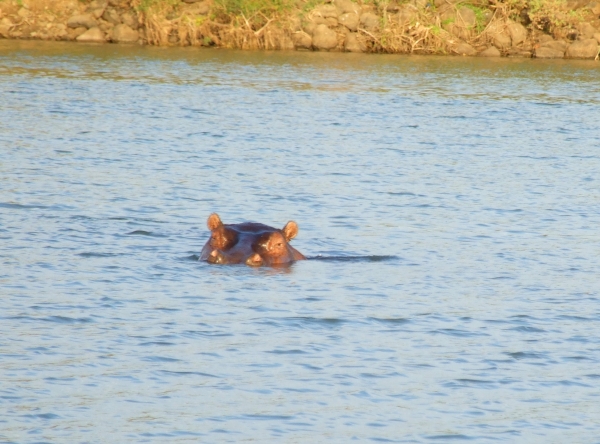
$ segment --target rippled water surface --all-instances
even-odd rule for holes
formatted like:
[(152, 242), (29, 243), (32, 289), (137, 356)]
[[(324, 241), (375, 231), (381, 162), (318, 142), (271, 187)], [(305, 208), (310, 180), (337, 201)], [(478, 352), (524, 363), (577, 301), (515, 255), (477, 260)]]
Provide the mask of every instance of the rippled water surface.
[[(169, 48), (149, 48), (0, 41), (0, 442), (345, 442), (350, 440), (393, 442), (600, 442), (600, 69), (598, 63), (499, 59), (495, 60), (304, 53), (261, 53)], [(279, 227), (295, 219), (301, 230), (293, 245), (310, 258), (283, 269), (207, 265), (196, 259), (208, 235), (205, 218), (216, 210), (227, 224), (252, 220)]]

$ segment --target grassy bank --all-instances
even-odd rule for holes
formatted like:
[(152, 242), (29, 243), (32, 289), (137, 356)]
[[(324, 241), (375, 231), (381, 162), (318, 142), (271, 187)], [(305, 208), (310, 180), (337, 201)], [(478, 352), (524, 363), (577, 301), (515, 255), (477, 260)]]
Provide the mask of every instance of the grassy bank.
[[(33, 38), (92, 41), (135, 42), (154, 45), (211, 46), (248, 49), (283, 49), (397, 53), (451, 54), (500, 56), (593, 58), (597, 56), (600, 39), (600, 0), (409, 0), (358, 0), (201, 0), (0, 0), (0, 36), (7, 38)], [(57, 26), (58, 31), (52, 32), (56, 23), (65, 23), (64, 27)], [(92, 18), (82, 19), (86, 14)]]

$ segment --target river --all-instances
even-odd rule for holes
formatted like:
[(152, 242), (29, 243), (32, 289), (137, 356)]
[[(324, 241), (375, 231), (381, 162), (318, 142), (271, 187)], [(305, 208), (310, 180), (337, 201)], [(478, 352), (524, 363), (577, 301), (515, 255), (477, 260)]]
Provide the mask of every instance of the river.
[[(600, 71), (597, 62), (285, 52), (251, 52), (0, 40), (0, 441), (8, 443), (197, 442), (496, 442), (591, 443), (600, 437)], [(279, 227), (294, 219), (301, 229), (292, 244), (310, 259), (282, 269), (210, 265), (197, 260), (208, 233), (206, 218), (217, 211), (226, 224), (251, 220)]]

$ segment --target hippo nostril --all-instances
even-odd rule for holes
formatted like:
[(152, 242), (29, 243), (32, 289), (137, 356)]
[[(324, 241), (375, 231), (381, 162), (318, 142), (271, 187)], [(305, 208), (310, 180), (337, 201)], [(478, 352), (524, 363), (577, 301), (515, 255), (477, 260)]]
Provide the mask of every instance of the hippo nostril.
[(256, 253), (252, 255), (246, 260), (246, 265), (253, 266), (261, 266), (263, 263), (262, 257), (257, 253)]
[(224, 255), (218, 250), (213, 250), (207, 259), (208, 262), (212, 264), (223, 264), (225, 261)]

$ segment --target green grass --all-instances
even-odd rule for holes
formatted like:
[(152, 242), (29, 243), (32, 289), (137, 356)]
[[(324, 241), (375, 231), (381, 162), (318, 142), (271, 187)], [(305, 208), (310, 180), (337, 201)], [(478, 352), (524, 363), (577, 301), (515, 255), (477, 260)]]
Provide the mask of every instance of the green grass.
[(476, 19), (475, 28), (477, 33), (481, 33), (485, 28), (485, 23), (486, 19), (485, 12), (486, 10), (478, 6), (471, 4), (466, 3), (460, 5), (472, 10), (474, 12)]
[(573, 26), (583, 20), (583, 13), (579, 10), (568, 10), (566, 0), (529, 0), (527, 6), (529, 10), (528, 14), (534, 26), (546, 32), (552, 32), (557, 29)]
[(151, 8), (157, 6), (176, 6), (181, 2), (177, 0), (141, 0), (139, 5), (137, 8), (138, 11), (145, 12)]
[(307, 0), (303, 6), (302, 9), (304, 12), (308, 12), (314, 9), (317, 5), (324, 4), (324, 1), (322, 0)]
[(260, 13), (267, 15), (271, 15), (275, 13), (285, 12), (291, 10), (295, 4), (292, 0), (215, 0), (215, 5), (228, 14), (237, 16), (242, 15), (248, 18), (256, 15)]

